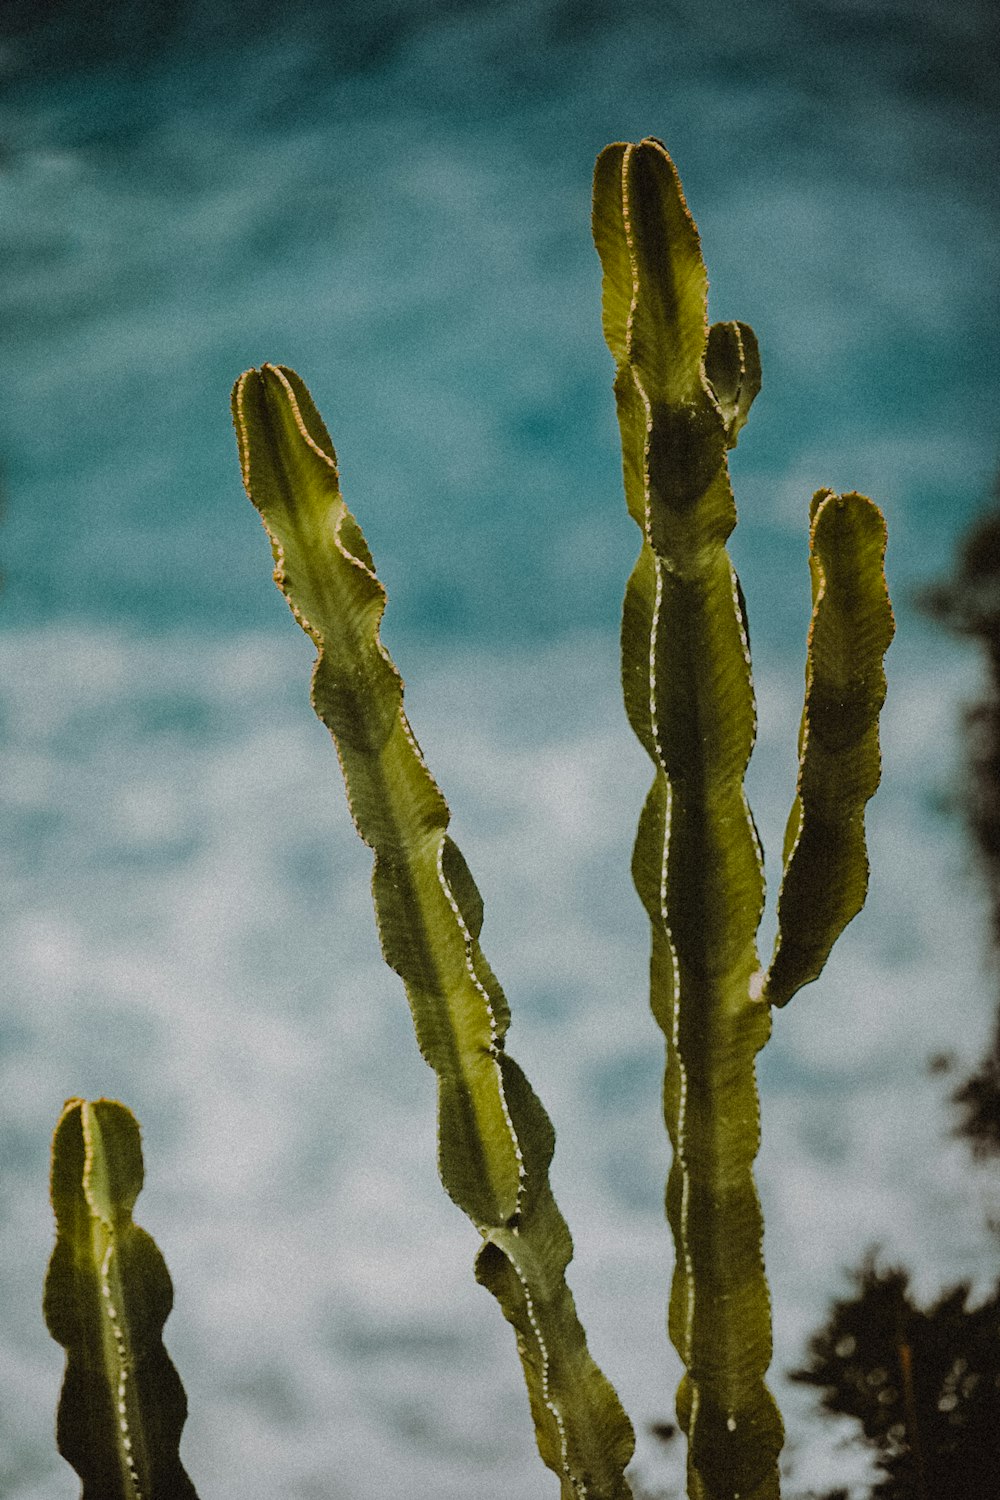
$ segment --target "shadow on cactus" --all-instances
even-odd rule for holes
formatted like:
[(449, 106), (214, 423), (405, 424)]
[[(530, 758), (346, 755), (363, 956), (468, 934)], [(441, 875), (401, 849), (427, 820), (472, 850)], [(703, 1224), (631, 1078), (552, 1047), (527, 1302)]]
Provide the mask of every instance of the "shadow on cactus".
[[(671, 160), (659, 141), (607, 147), (595, 168), (593, 230), (603, 269), (604, 331), (613, 356), (627, 505), (642, 534), (641, 552), (626, 591), (622, 631), (622, 676), (627, 716), (654, 765), (654, 780), (639, 822), (632, 872), (652, 927), (651, 1003), (666, 1038), (665, 1117), (674, 1152), (666, 1203), (676, 1251), (668, 1327), (686, 1368), (676, 1405), (687, 1440), (690, 1500), (769, 1500), (777, 1495), (782, 1422), (763, 1380), (771, 1355), (770, 1304), (762, 1257), (762, 1218), (751, 1169), (760, 1141), (754, 1058), (769, 1036), (772, 1011), (818, 975), (838, 934), (863, 904), (868, 881), (863, 810), (879, 779), (878, 721), (892, 621), (883, 572), (885, 527), (878, 509), (862, 495), (818, 492), (809, 511), (813, 602), (797, 789), (787, 828), (776, 948), (765, 973), (755, 946), (764, 897), (761, 851), (742, 785), (756, 726), (743, 595), (724, 545), (737, 519), (726, 464), (761, 384), (756, 338), (744, 323), (706, 324), (707, 279), (697, 234)], [(267, 363), (237, 381), (232, 402), (244, 483), (270, 538), (276, 582), (317, 650), (311, 702), (334, 738), (355, 826), (374, 854), (373, 895), (383, 954), (404, 981), (420, 1050), (438, 1079), (438, 1163), (444, 1188), (479, 1231), (476, 1278), (492, 1292), (515, 1332), (541, 1457), (558, 1478), (562, 1500), (627, 1500), (634, 1435), (616, 1394), (591, 1357), (566, 1279), (573, 1245), (548, 1183), (554, 1128), (506, 1046), (509, 1004), (479, 945), (483, 904), (467, 864), (448, 834), (449, 812), (404, 712), (402, 679), (378, 636), (386, 597), (361, 529), (341, 497), (334, 446), (304, 383), (292, 370)]]

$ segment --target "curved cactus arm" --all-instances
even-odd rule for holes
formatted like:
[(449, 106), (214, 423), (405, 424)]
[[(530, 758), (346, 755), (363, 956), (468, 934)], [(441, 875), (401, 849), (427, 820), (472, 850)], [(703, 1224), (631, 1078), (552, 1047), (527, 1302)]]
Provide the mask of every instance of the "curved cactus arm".
[(152, 1238), (132, 1222), (132, 1210), (144, 1178), (139, 1126), (125, 1105), (105, 1099), (90, 1103), (75, 1098), (67, 1101), (53, 1137), (51, 1191), (58, 1235), (45, 1280), (44, 1311), (50, 1334), (67, 1349), (67, 1361), (57, 1418), (58, 1449), (82, 1478), (82, 1500), (197, 1500), (195, 1490), (179, 1459), (179, 1443), (188, 1408), (181, 1381), (163, 1346), (161, 1332), (172, 1305), (172, 1287), (165, 1263)]
[(752, 328), (740, 322), (731, 321), (713, 324), (709, 331), (705, 355), (705, 373), (722, 413), (726, 429), (726, 447), (733, 448), (748, 417), (750, 408), (761, 387), (761, 368), (758, 344)]
[(884, 574), (886, 527), (880, 510), (868, 497), (855, 493), (839, 495), (823, 489), (812, 498), (810, 546), (813, 610), (807, 650), (806, 689), (799, 744), (800, 765), (796, 793), (785, 834), (783, 878), (778, 903), (778, 930), (773, 957), (762, 988), (765, 1000), (783, 1007), (801, 987), (818, 977), (839, 934), (864, 905), (869, 873), (865, 835), (865, 808), (880, 780), (879, 717), (887, 689), (883, 661), (895, 627)]
[(271, 539), (277, 583), (318, 652), (312, 683), (312, 705), (335, 739), (355, 827), (374, 852), (373, 895), (384, 958), (404, 979), (421, 1052), (436, 1074), (438, 1087), (438, 1164), (444, 1188), (484, 1236), (476, 1271), (516, 1328), (541, 1455), (560, 1479), (565, 1500), (622, 1500), (631, 1493), (622, 1474), (634, 1447), (631, 1427), (611, 1386), (591, 1360), (564, 1276), (573, 1245), (549, 1191), (547, 1173), (554, 1137), (544, 1110), (503, 1047), (509, 1020), (507, 1002), (478, 945), (483, 905), (465, 861), (448, 835), (449, 810), (424, 761), (404, 712), (402, 681), (378, 635), (386, 597), (360, 529), (341, 498), (333, 445), (303, 383), (290, 369), (267, 365), (242, 375), (232, 398), (244, 483)]
[(627, 504), (644, 535), (641, 553), (627, 588), (622, 627), (622, 675), (628, 717), (656, 768), (635, 845), (632, 873), (652, 925), (651, 1003), (666, 1038), (665, 1117), (673, 1148), (666, 1207), (677, 1249), (668, 1326), (686, 1368), (676, 1407), (689, 1441), (689, 1495), (703, 1500), (768, 1500), (777, 1495), (782, 1423), (763, 1378), (771, 1356), (770, 1304), (762, 1257), (762, 1218), (751, 1169), (760, 1138), (754, 1057), (769, 1035), (770, 1011), (749, 995), (759, 967), (755, 940), (763, 902), (762, 860), (742, 784), (755, 733), (755, 712), (742, 595), (724, 544), (737, 519), (725, 460), (760, 382), (755, 339), (742, 324), (706, 325), (707, 278), (696, 231), (671, 160), (659, 141), (611, 145), (597, 158), (593, 230), (604, 273), (604, 329), (617, 366), (615, 383)]

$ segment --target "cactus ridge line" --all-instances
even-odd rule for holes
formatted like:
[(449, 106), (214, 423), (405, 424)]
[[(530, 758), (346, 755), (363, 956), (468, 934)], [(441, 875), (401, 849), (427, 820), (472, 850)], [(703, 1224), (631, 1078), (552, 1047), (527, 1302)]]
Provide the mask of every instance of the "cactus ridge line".
[(117, 1250), (117, 1238), (113, 1219), (101, 1212), (92, 1183), (95, 1159), (95, 1121), (91, 1104), (80, 1100), (81, 1124), (84, 1146), (83, 1193), (92, 1215), (101, 1222), (107, 1237), (107, 1245), (100, 1263), (99, 1278), (101, 1305), (111, 1331), (117, 1358), (117, 1379), (115, 1383), (117, 1434), (134, 1500), (145, 1500), (133, 1450), (133, 1436), (128, 1417), (128, 1382), (131, 1363), (126, 1339), (111, 1286), (111, 1266)]
[[(526, 1171), (523, 1152), (511, 1116), (498, 1055), (504, 1050), (503, 1039), (500, 1035), (496, 1015), (488, 992), (476, 970), (473, 954), (474, 940), (453, 890), (445, 875), (443, 864), (446, 837), (443, 832), (437, 850), (436, 869), (439, 882), (452, 910), (465, 942), (465, 962), (471, 981), (482, 997), (487, 1013), (491, 1036), (491, 1053), (494, 1059), (501, 1105), (518, 1167), (518, 1189), (514, 1217), (520, 1214), (526, 1187)], [(426, 770), (426, 764), (404, 717), (404, 730), (408, 735), (410, 742)], [(546, 1361), (548, 1357), (539, 1334), (539, 1343)], [(482, 1234), (485, 1226), (477, 1225)]]
[[(652, 405), (638, 369), (631, 359), (639, 294), (639, 276), (630, 211), (628, 172), (634, 145), (628, 144), (622, 155), (621, 178), (622, 214), (632, 282), (631, 297), (625, 332), (625, 355), (630, 375), (641, 401), (645, 417), (642, 474), (645, 541), (653, 553), (655, 591), (650, 626), (648, 655), (649, 671), (649, 712), (651, 736), (658, 768), (665, 781), (664, 829), (660, 870), (660, 914), (672, 972), (673, 1007), (671, 1041), (675, 1049), (679, 1076), (678, 1121), (678, 1140), (683, 1142), (687, 1103), (688, 1077), (679, 1043), (681, 976), (678, 955), (671, 930), (668, 907), (668, 868), (673, 791), (667, 772), (658, 719), (656, 650), (663, 593), (663, 569), (665, 562), (653, 550), (649, 461), (652, 426)], [(694, 1306), (695, 1277), (687, 1230), (690, 1192), (690, 1177), (684, 1172), (680, 1213), (681, 1229), (677, 1246), (685, 1264), (684, 1363), (690, 1364)], [(678, 1144), (678, 1156), (683, 1162), (683, 1146)]]
[[(528, 1320), (535, 1337), (541, 1361), (540, 1385), (543, 1402), (553, 1417), (559, 1436), (562, 1474), (579, 1500), (587, 1500), (588, 1492), (583, 1482), (573, 1474), (569, 1459), (569, 1444), (565, 1421), (558, 1403), (553, 1399), (550, 1385), (551, 1357), (536, 1311), (529, 1283), (517, 1261), (512, 1258), (511, 1263), (523, 1290)], [(520, 1228), (515, 1224), (512, 1228), (512, 1234), (518, 1237)]]

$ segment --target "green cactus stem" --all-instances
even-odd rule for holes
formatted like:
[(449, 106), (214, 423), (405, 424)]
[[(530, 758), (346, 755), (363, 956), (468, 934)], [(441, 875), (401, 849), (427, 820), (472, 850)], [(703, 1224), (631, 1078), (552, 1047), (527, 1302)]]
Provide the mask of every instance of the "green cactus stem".
[(105, 1099), (91, 1102), (71, 1098), (64, 1107), (52, 1142), (51, 1193), (58, 1234), (45, 1281), (44, 1314), (51, 1335), (68, 1353), (57, 1419), (57, 1448), (82, 1478), (81, 1500), (197, 1500), (195, 1490), (179, 1459), (179, 1443), (188, 1408), (181, 1381), (162, 1344), (162, 1328), (172, 1306), (172, 1286), (164, 1260), (150, 1236), (132, 1221), (132, 1210), (144, 1179), (139, 1125), (125, 1105)]
[[(707, 324), (707, 278), (698, 235), (673, 164), (660, 141), (606, 147), (595, 172), (593, 231), (603, 270), (603, 325), (616, 365), (615, 385), (627, 505), (643, 534), (641, 553), (627, 588), (622, 625), (622, 674), (627, 716), (656, 768), (635, 844), (632, 873), (652, 926), (651, 1004), (666, 1039), (664, 1111), (673, 1151), (666, 1203), (677, 1254), (668, 1314), (670, 1335), (685, 1365), (676, 1408), (688, 1441), (688, 1493), (692, 1500), (776, 1500), (783, 1424), (764, 1379), (771, 1355), (770, 1303), (762, 1255), (763, 1220), (751, 1169), (760, 1142), (755, 1060), (772, 1027), (755, 940), (765, 898), (761, 850), (742, 784), (757, 730), (744, 601), (725, 543), (737, 520), (726, 460), (760, 388), (760, 362), (753, 330), (740, 323)], [(881, 516), (869, 500), (851, 496), (822, 499), (813, 515), (814, 616), (799, 792), (791, 820), (778, 952), (767, 999), (781, 999), (818, 972), (838, 931), (860, 907), (867, 872), (861, 811), (878, 778), (877, 715), (882, 699), (881, 655), (888, 644)], [(827, 836), (838, 840), (833, 868), (817, 859), (818, 844)], [(857, 684), (847, 683), (852, 652), (863, 664)], [(840, 733), (833, 724), (842, 710), (851, 724)]]
[(312, 706), (335, 740), (355, 827), (374, 852), (373, 895), (383, 954), (404, 981), (421, 1052), (436, 1074), (438, 1089), (438, 1165), (445, 1190), (473, 1222), (484, 1240), (476, 1261), (476, 1277), (496, 1296), (517, 1337), (541, 1456), (559, 1478), (563, 1500), (624, 1500), (631, 1494), (623, 1473), (633, 1451), (633, 1433), (613, 1389), (591, 1359), (565, 1277), (573, 1246), (547, 1181), (555, 1134), (543, 1108), (504, 1046), (510, 1017), (507, 1001), (479, 946), (483, 904), (467, 865), (448, 834), (449, 810), (424, 761), (404, 711), (402, 681), (378, 635), (386, 598), (360, 528), (342, 500), (332, 442), (302, 380), (289, 369), (266, 364), (241, 376), (232, 403), (244, 482), (271, 540), (277, 584), (318, 652), (312, 683)]
[(783, 1007), (799, 989), (819, 976), (837, 936), (864, 905), (868, 882), (864, 811), (880, 780), (879, 715), (887, 691), (883, 660), (893, 635), (894, 623), (883, 571), (887, 529), (880, 511), (868, 498), (855, 492), (839, 496), (821, 489), (811, 504), (810, 550), (813, 608), (807, 654), (805, 702), (800, 732), (798, 785), (785, 835), (783, 877), (778, 903), (778, 930), (772, 959), (763, 987), (764, 998)]

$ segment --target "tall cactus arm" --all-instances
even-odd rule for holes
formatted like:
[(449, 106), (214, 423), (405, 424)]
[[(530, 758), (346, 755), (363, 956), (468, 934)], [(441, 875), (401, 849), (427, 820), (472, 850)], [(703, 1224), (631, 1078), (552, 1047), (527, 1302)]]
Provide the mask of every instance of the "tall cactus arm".
[(188, 1405), (179, 1377), (162, 1344), (161, 1331), (172, 1304), (172, 1288), (166, 1265), (152, 1238), (132, 1222), (132, 1210), (144, 1178), (138, 1123), (124, 1105), (104, 1099), (91, 1103), (71, 1098), (64, 1107), (52, 1142), (51, 1190), (58, 1235), (45, 1280), (44, 1311), (50, 1333), (68, 1352), (57, 1422), (57, 1447), (83, 1480), (81, 1500), (198, 1500), (179, 1458), (179, 1443)]
[(667, 1042), (664, 1106), (673, 1152), (666, 1205), (677, 1251), (668, 1324), (686, 1369), (676, 1406), (689, 1441), (688, 1494), (698, 1500), (769, 1500), (777, 1495), (782, 1426), (763, 1378), (771, 1356), (770, 1304), (762, 1257), (762, 1218), (751, 1167), (759, 1145), (759, 1109), (753, 1060), (770, 1033), (770, 1009), (750, 997), (751, 980), (759, 971), (755, 937), (764, 898), (761, 854), (742, 784), (755, 733), (755, 713), (742, 595), (724, 544), (737, 519), (725, 460), (760, 383), (753, 333), (738, 323), (706, 328), (707, 278), (696, 231), (672, 163), (659, 141), (612, 145), (597, 158), (593, 229), (604, 272), (604, 330), (617, 366), (615, 383), (628, 509), (642, 530), (644, 543), (626, 592), (622, 631), (622, 677), (628, 717), (656, 768), (635, 844), (633, 875), (652, 925), (651, 1003)]
[(318, 652), (312, 683), (312, 705), (335, 739), (355, 827), (374, 852), (373, 895), (384, 957), (404, 980), (421, 1052), (436, 1074), (438, 1089), (438, 1162), (443, 1186), (484, 1237), (475, 1270), (516, 1329), (541, 1456), (559, 1477), (564, 1500), (623, 1500), (631, 1494), (622, 1472), (633, 1454), (633, 1432), (615, 1393), (590, 1357), (565, 1276), (573, 1245), (547, 1185), (554, 1135), (545, 1112), (503, 1045), (510, 1018), (506, 1000), (479, 947), (483, 905), (467, 865), (448, 835), (449, 809), (428, 770), (404, 712), (402, 681), (378, 635), (386, 597), (360, 529), (342, 501), (332, 443), (303, 383), (291, 370), (268, 365), (244, 374), (234, 388), (233, 405), (244, 483), (271, 539), (276, 581)]
[(878, 786), (881, 771), (878, 722), (887, 687), (883, 663), (895, 627), (884, 574), (886, 531), (881, 511), (866, 496), (820, 490), (811, 505), (810, 554), (813, 606), (807, 653), (805, 702), (799, 740), (800, 764), (796, 795), (785, 834), (785, 867), (778, 905), (778, 931), (772, 960), (764, 984), (764, 999), (783, 1007), (801, 987), (818, 977), (839, 933), (864, 906), (869, 874), (865, 834), (865, 806)]

